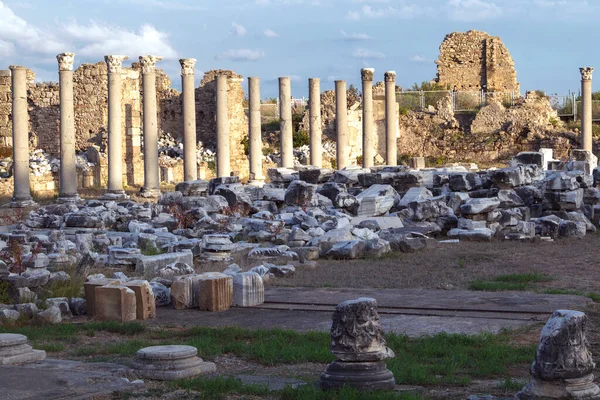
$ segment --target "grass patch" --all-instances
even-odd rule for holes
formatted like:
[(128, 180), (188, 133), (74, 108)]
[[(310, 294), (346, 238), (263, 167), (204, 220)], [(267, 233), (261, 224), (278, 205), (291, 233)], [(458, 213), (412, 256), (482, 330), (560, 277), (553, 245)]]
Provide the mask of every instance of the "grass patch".
[(258, 385), (244, 385), (240, 380), (230, 377), (218, 377), (216, 378), (199, 378), (171, 381), (170, 386), (175, 389), (191, 390), (201, 392), (201, 399), (224, 399), (229, 394), (263, 396), (271, 393), (266, 386)]
[(550, 282), (553, 279), (549, 276), (541, 273), (521, 273), (519, 274), (510, 274), (500, 275), (490, 280), (476, 280), (472, 282), (469, 287), (471, 290), (486, 291), (526, 291), (535, 289), (535, 287), (532, 283)]
[(542, 293), (547, 294), (554, 294), (575, 295), (587, 297), (597, 303), (600, 303), (600, 294), (595, 292), (585, 292), (577, 290), (570, 289), (549, 288), (542, 290)]
[(283, 391), (279, 392), (281, 399), (290, 400), (420, 400), (424, 398), (418, 395), (409, 393), (380, 392), (360, 392), (351, 388), (344, 388), (337, 391), (323, 391), (310, 385), (306, 385), (296, 388), (286, 387)]

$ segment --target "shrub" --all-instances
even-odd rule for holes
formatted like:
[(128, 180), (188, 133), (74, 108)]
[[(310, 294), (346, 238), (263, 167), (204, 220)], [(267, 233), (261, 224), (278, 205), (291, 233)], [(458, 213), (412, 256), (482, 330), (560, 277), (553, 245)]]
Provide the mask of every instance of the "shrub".
[(304, 130), (296, 131), (293, 135), (293, 147), (296, 148), (306, 145), (309, 145), (310, 141), (310, 138), (308, 132)]

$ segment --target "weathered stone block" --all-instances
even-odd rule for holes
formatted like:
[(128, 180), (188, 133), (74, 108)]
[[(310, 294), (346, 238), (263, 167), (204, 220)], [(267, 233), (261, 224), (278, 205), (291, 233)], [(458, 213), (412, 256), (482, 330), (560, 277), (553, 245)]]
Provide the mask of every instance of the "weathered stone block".
[(124, 285), (134, 291), (136, 298), (136, 319), (141, 320), (152, 319), (156, 318), (156, 309), (155, 300), (152, 288), (146, 280), (133, 280), (125, 283)]
[(135, 292), (125, 286), (118, 284), (108, 284), (110, 285), (95, 287), (94, 318), (101, 320), (114, 320), (123, 322), (136, 320), (137, 313), (136, 298)]
[(256, 272), (244, 272), (233, 275), (233, 305), (240, 307), (249, 307), (259, 305), (264, 302), (264, 287), (262, 279)]
[(230, 308), (233, 300), (233, 284), (232, 277), (224, 274), (216, 273), (210, 275), (206, 274), (201, 275), (199, 283), (199, 306), (200, 310), (213, 311), (213, 312), (224, 311)]

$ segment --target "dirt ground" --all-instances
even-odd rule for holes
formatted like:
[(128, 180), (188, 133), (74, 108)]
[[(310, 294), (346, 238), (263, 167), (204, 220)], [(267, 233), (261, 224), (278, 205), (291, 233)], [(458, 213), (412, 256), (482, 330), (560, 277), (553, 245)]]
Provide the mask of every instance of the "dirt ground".
[(287, 286), (377, 288), (420, 288), (433, 289), (451, 286), (457, 289), (468, 289), (471, 281), (481, 279), (488, 279), (504, 274), (539, 272), (551, 276), (553, 281), (535, 284), (541, 288), (555, 288), (585, 291), (600, 291), (600, 261), (596, 247), (600, 245), (600, 235), (593, 234), (581, 239), (569, 239), (552, 242), (527, 243), (521, 242), (497, 241), (486, 243), (467, 242), (440, 244), (438, 248), (412, 253), (394, 253), (379, 259), (357, 260), (318, 260), (315, 269), (304, 269), (289, 277), (271, 280), (267, 285)]

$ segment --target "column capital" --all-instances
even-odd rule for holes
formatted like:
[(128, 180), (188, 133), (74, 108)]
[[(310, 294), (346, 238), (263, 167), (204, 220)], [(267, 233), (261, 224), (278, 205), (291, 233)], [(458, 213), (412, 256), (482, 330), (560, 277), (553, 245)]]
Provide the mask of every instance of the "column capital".
[(9, 68), (9, 70), (13, 71), (14, 70), (26, 70), (27, 68), (23, 66), (15, 65), (10, 65)]
[(111, 73), (121, 73), (122, 71), (122, 62), (129, 59), (129, 57), (124, 55), (105, 55), (104, 58), (108, 68), (108, 72)]
[(181, 75), (194, 75), (194, 71), (195, 65), (197, 60), (194, 58), (183, 58), (179, 60), (181, 67)]
[(384, 78), (385, 82), (395, 82), (396, 80), (396, 72), (394, 71), (388, 71), (384, 73)]
[(363, 82), (367, 81), (371, 81), (372, 83), (374, 76), (374, 69), (372, 68), (362, 68), (361, 71), (361, 79)]
[(142, 73), (144, 74), (149, 73), (153, 73), (155, 72), (155, 68), (156, 62), (162, 60), (163, 58), (162, 56), (150, 55), (146, 55), (144, 56), (140, 56), (139, 59), (142, 69)]
[(73, 69), (73, 65), (75, 53), (61, 53), (56, 56), (59, 64), (59, 71), (72, 71)]
[(592, 75), (594, 68), (592, 67), (581, 67), (580, 70), (582, 80), (590, 80), (592, 79)]

